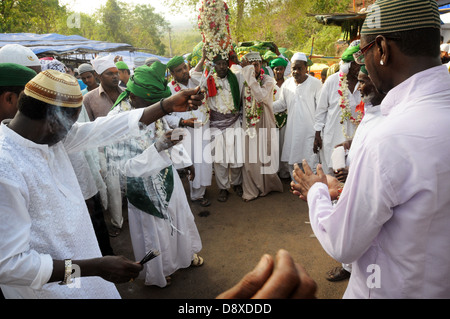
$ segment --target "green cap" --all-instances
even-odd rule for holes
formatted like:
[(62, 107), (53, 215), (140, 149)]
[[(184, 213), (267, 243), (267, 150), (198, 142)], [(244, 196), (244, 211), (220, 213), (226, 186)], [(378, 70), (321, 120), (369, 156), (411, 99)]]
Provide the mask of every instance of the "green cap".
[(172, 70), (180, 65), (185, 62), (184, 58), (181, 56), (174, 56), (167, 64), (167, 68), (170, 70)]
[(435, 28), (440, 29), (441, 23), (437, 1), (433, 0), (377, 0), (373, 5), (369, 7), (368, 13), (361, 30), (361, 35), (377, 34), (381, 34), (428, 28)]
[(32, 79), (38, 74), (35, 71), (25, 66), (13, 63), (0, 63), (0, 86), (16, 86), (23, 87)]
[(360, 50), (360, 46), (359, 41), (357, 45), (349, 46), (344, 52), (341, 57), (342, 61), (347, 62), (351, 62), (355, 61), (353, 54), (359, 51)]
[(123, 61), (120, 61), (116, 62), (116, 65), (117, 69), (122, 70), (127, 70), (129, 69), (128, 65), (124, 62)]
[(269, 64), (272, 69), (278, 66), (280, 66), (287, 67), (288, 63), (289, 62), (282, 58), (277, 58), (275, 59), (271, 60)]

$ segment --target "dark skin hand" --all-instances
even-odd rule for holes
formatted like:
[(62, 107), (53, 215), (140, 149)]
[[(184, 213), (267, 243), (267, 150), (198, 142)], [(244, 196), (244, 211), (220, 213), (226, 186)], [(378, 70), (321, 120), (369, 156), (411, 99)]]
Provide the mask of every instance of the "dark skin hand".
[(182, 124), (179, 126), (186, 127), (190, 127), (194, 128), (195, 127), (195, 123), (197, 119), (198, 118), (188, 118), (190, 119), (187, 119), (183, 120), (185, 119), (180, 120), (180, 124)]
[(163, 101), (163, 107), (165, 112), (161, 109), (160, 102), (158, 102), (150, 106), (146, 107), (140, 120), (143, 124), (148, 125), (154, 122), (168, 113), (177, 112), (184, 112), (198, 109), (198, 107), (202, 105), (202, 101), (204, 97), (203, 92), (198, 93), (200, 89), (199, 87), (195, 87), (197, 88), (182, 90), (175, 94), (169, 97)]
[[(138, 263), (140, 262), (134, 262), (122, 256), (105, 256), (105, 257), (82, 260), (73, 260), (71, 264), (77, 264), (80, 268), (81, 274), (83, 277), (94, 276), (98, 276), (106, 280), (117, 284), (127, 282), (137, 277), (144, 266)], [(58, 282), (64, 280), (64, 269), (65, 271), (64, 261), (60, 260), (53, 260), (53, 272), (49, 282)]]
[(320, 131), (316, 131), (313, 147), (313, 151), (316, 155), (322, 147), (322, 142), (321, 133)]
[(313, 279), (310, 277), (302, 266), (294, 262), (290, 254), (285, 250), (282, 249), (278, 251), (275, 261), (271, 255), (265, 254), (255, 268), (244, 276), (240, 282), (230, 289), (217, 296), (217, 299), (307, 299), (314, 299), (316, 294), (317, 286)]
[(316, 183), (319, 182), (323, 183), (328, 186), (327, 176), (323, 171), (321, 163), (317, 165), (317, 174), (314, 174), (306, 160), (302, 160), (302, 165), (304, 172), (302, 170), (298, 165), (299, 164), (294, 164), (294, 170), (293, 174), (294, 180), (298, 183), (291, 182), (291, 188), (294, 194), (307, 201), (307, 196), (310, 188)]
[(195, 170), (194, 165), (192, 165), (184, 169), (186, 174), (190, 175), (189, 176), (189, 180), (192, 181), (195, 179)]

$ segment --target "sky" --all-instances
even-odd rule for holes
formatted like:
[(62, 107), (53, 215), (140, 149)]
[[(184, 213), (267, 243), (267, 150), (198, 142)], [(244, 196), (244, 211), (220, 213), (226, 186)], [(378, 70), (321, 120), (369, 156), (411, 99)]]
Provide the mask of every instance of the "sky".
[[(169, 12), (164, 4), (163, 0), (127, 0), (126, 2), (131, 5), (136, 4), (148, 4), (155, 8), (155, 11), (160, 14), (169, 22), (173, 25), (189, 21), (188, 17), (184, 15), (180, 14), (174, 14)], [(69, 6), (68, 8), (76, 12), (80, 12), (90, 14), (94, 13), (98, 9), (108, 1), (106, 0), (59, 0), (60, 4)]]

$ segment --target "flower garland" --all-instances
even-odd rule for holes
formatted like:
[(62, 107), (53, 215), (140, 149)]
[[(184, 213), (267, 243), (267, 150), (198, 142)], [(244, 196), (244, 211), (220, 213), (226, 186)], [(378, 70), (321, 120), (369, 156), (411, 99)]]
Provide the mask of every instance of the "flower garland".
[(208, 0), (203, 2), (199, 10), (201, 12), (198, 16), (198, 27), (202, 35), (203, 42), (207, 47), (207, 57), (211, 62), (217, 55), (221, 54), (223, 58), (227, 58), (232, 48), (229, 24), (229, 9), (226, 3), (222, 0)]
[[(201, 123), (201, 125), (203, 125), (207, 123), (209, 119), (210, 113), (209, 107), (208, 106), (206, 102), (207, 98), (206, 95), (202, 102), (202, 106), (198, 108), (205, 116), (203, 117), (205, 118)], [(174, 91), (178, 93), (181, 89), (180, 84), (174, 80), (173, 79), (171, 83), (174, 88)], [(195, 118), (196, 117), (193, 111), (191, 109), (190, 113), (193, 118)]]
[[(346, 139), (352, 139), (356, 131), (356, 128), (359, 124), (363, 118), (364, 114), (360, 109), (356, 110), (357, 115), (355, 119), (353, 116), (348, 97), (349, 93), (348, 83), (347, 80), (347, 76), (344, 72), (340, 72), (339, 75), (340, 78), (339, 83), (338, 93), (340, 96), (339, 105), (341, 108), (341, 121), (343, 133)], [(350, 121), (356, 127), (352, 136), (347, 135), (346, 129), (344, 124)]]
[(217, 96), (220, 101), (218, 104), (217, 102), (215, 106), (217, 110), (217, 111), (223, 114), (227, 114), (235, 112), (235, 108), (232, 94), (230, 90), (224, 90), (224, 88), (220, 85), (218, 85), (218, 81), (219, 79), (216, 72), (214, 71), (212, 75), (214, 79), (216, 85), (217, 91)]
[[(246, 132), (252, 138), (256, 136), (256, 131), (255, 126), (260, 120), (261, 115), (263, 112), (263, 107), (262, 103), (257, 103), (253, 97), (252, 98), (251, 90), (246, 81), (244, 83), (244, 109), (246, 113), (247, 128)], [(261, 68), (261, 73), (257, 80), (260, 86), (264, 78), (264, 72)]]

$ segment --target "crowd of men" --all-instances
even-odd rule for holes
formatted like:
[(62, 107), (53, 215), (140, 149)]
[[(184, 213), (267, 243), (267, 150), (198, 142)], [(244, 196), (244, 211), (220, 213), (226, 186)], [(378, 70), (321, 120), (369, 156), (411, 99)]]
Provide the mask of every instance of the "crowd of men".
[[(0, 213), (4, 222), (0, 227), (0, 285), (5, 298), (121, 298), (113, 283), (126, 282), (140, 275), (146, 284), (164, 287), (171, 284), (171, 275), (178, 269), (203, 265), (201, 237), (195, 224), (190, 205), (210, 206), (205, 190), (215, 182), (219, 190), (216, 199), (225, 206), (231, 190), (245, 202), (283, 190), (282, 179), (289, 179), (293, 193), (308, 202), (311, 225), (324, 250), (343, 265), (328, 272), (328, 280), (335, 281), (350, 278), (345, 298), (450, 298), (450, 283), (446, 275), (450, 267), (448, 251), (450, 171), (449, 165), (450, 75), (440, 48), (440, 19), (435, 0), (377, 0), (377, 25), (366, 21), (361, 31), (361, 39), (353, 41), (342, 55), (339, 65), (330, 67), (320, 80), (307, 72), (312, 63), (306, 54), (297, 51), (290, 59), (275, 51), (267, 61), (257, 52), (249, 52), (238, 61), (230, 56), (217, 55), (212, 62), (206, 58), (206, 50), (197, 65), (190, 67), (183, 57), (175, 56), (165, 65), (157, 59), (136, 60), (132, 70), (119, 57), (103, 56), (72, 69), (54, 58), (39, 58), (29, 49), (16, 44), (0, 48)], [(242, 281), (218, 297), (315, 297), (315, 284), (286, 252), (282, 250), (277, 255), (278, 265), (267, 255)], [(114, 254), (108, 237), (118, 235), (123, 227), (122, 208), (127, 206), (134, 257), (139, 261), (152, 251), (154, 259), (139, 263)], [(372, 286), (367, 284), (368, 268), (375, 265), (383, 271)], [(189, 179), (189, 192), (185, 192), (181, 179), (186, 174)], [(112, 229), (108, 229), (104, 218), (106, 209), (111, 217)], [(75, 275), (78, 266), (82, 269), (81, 277)], [(410, 21), (418, 13), (423, 19)], [(67, 288), (78, 283), (78, 289)]]

